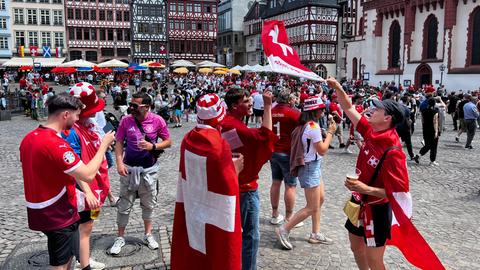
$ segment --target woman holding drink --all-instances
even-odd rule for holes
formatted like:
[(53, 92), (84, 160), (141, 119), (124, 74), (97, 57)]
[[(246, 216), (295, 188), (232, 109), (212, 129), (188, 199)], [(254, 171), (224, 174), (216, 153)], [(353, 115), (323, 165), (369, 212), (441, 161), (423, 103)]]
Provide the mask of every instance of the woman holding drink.
[[(291, 229), (310, 216), (312, 216), (312, 230), (308, 242), (314, 244), (332, 244), (333, 241), (320, 232), (320, 210), (324, 200), (324, 187), (321, 168), (323, 157), (327, 152), (337, 125), (333, 120), (329, 120), (327, 133), (324, 141), (317, 121), (324, 115), (325, 105), (320, 97), (314, 96), (304, 101), (304, 107), (300, 117), (298, 130), (304, 131), (297, 136), (293, 135), (295, 131), (292, 133), (292, 150), (296, 140), (301, 140), (303, 148), (303, 157), (305, 165), (298, 168), (298, 178), (301, 186), (304, 190), (307, 203), (305, 207), (296, 212), (292, 218), (287, 223), (276, 229), (276, 233), (283, 247), (290, 250), (294, 248), (289, 240), (289, 234)], [(291, 154), (294, 155), (293, 149)]]

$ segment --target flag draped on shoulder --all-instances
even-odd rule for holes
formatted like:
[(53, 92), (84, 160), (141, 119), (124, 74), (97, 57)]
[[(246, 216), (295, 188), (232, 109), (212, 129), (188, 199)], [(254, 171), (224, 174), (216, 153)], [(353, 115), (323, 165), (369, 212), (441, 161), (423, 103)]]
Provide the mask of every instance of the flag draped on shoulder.
[(241, 226), (239, 206), (239, 192), (238, 181), (229, 146), (225, 140), (221, 138), (219, 131), (208, 126), (199, 125), (194, 129), (186, 134), (181, 144), (180, 173), (177, 186), (177, 196), (174, 217), (171, 262), (171, 270), (194, 269), (241, 269)]
[(293, 47), (289, 45), (288, 37), (283, 21), (271, 20), (273, 21), (265, 21), (263, 26), (262, 35), (262, 41), (263, 47), (271, 68), (274, 72), (286, 74), (317, 81), (323, 81), (322, 78), (301, 64), (299, 56)]
[(408, 182), (397, 182), (384, 181), (385, 188), (387, 196), (391, 205), (393, 214), (391, 232), (391, 239), (387, 240), (387, 245), (392, 245), (397, 247), (403, 254), (408, 261), (415, 266), (421, 269), (431, 269), (440, 270), (445, 268), (429, 245), (418, 231), (410, 219), (412, 215), (412, 199), (409, 191)]

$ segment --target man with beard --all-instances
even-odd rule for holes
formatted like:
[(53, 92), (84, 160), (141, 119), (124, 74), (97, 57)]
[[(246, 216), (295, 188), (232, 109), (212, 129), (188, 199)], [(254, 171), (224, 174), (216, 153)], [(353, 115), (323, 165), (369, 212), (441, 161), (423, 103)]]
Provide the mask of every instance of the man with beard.
[[(171, 146), (171, 142), (169, 133), (166, 122), (159, 116), (150, 112), (150, 107), (152, 103), (151, 97), (145, 93), (136, 93), (132, 97), (129, 107), (131, 114), (122, 119), (117, 131), (115, 151), (117, 166), (117, 170), (120, 176), (120, 194), (117, 206), (117, 216), (118, 236), (109, 252), (116, 255), (120, 253), (121, 249), (125, 244), (124, 236), (130, 213), (137, 195), (140, 199), (145, 230), (144, 243), (151, 249), (157, 249), (159, 245), (154, 238), (152, 234), (153, 225), (152, 222), (153, 212), (157, 204), (158, 184), (158, 172), (160, 168), (157, 162), (158, 158), (158, 150), (162, 150)], [(156, 141), (160, 138), (161, 142)]]
[(49, 257), (49, 263), (53, 269), (68, 269), (73, 255), (79, 258), (79, 243), (77, 202), (75, 189), (76, 179), (87, 183), (92, 181), (97, 173), (103, 160), (106, 151), (114, 139), (114, 133), (108, 133), (104, 138), (97, 152), (88, 164), (84, 164), (66, 141), (61, 138), (60, 132), (71, 128), (78, 119), (83, 105), (78, 99), (65, 93), (50, 98), (48, 109), (49, 113), (46, 125), (40, 126), (25, 136), (20, 145), (20, 158), (22, 165), (29, 228), (38, 231), (42, 231), (47, 237)]

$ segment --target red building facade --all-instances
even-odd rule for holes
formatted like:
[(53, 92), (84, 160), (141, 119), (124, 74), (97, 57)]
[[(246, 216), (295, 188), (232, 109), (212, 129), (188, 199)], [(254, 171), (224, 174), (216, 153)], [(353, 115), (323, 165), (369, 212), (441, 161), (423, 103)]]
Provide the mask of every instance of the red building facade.
[(168, 15), (167, 21), (168, 29), (169, 61), (182, 59), (191, 60), (215, 60), (215, 45), (217, 37), (217, 16), (218, 0), (202, 0), (190, 1), (174, 0), (167, 3)]
[(129, 61), (131, 44), (130, 13), (129, 0), (91, 0), (75, 1), (69, 0), (65, 1), (66, 19), (66, 29), (67, 43), (69, 54), (69, 60), (82, 59), (93, 62), (102, 62), (114, 58)]

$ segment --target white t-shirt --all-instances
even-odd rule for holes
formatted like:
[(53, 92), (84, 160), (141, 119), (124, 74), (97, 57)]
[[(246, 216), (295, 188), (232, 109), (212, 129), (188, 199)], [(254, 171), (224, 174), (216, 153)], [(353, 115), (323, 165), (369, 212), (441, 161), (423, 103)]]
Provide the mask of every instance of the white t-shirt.
[[(304, 162), (308, 162), (316, 160), (321, 160), (322, 156), (318, 154), (316, 149), (313, 144), (322, 141), (322, 138), (320, 126), (315, 122), (311, 121), (306, 124), (306, 127), (303, 134), (302, 135), (302, 142), (304, 150)], [(308, 146), (307, 139), (311, 140)]]
[(263, 110), (264, 109), (264, 105), (263, 98), (262, 94), (261, 94), (257, 92), (253, 96), (253, 109), (259, 110)]

